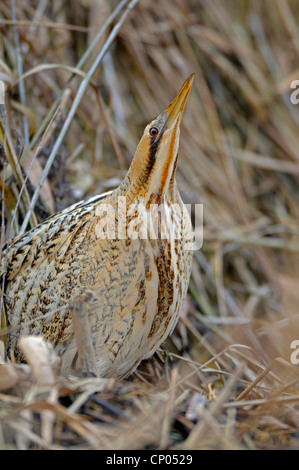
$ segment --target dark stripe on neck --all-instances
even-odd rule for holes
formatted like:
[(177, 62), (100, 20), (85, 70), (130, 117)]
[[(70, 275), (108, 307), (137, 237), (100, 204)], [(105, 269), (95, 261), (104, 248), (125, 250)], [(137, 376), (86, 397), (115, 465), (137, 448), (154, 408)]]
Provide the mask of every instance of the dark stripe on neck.
[(163, 131), (158, 138), (157, 140), (152, 139), (149, 149), (148, 155), (146, 168), (145, 169), (145, 174), (147, 180), (153, 168), (156, 160), (156, 155), (163, 133)]

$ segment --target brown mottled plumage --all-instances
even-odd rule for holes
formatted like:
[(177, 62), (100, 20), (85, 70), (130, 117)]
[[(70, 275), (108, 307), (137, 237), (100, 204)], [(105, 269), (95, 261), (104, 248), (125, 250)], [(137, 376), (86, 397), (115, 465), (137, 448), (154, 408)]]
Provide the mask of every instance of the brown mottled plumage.
[[(164, 222), (166, 230), (181, 228), (180, 212), (184, 207), (175, 182), (180, 121), (193, 80), (193, 74), (185, 83), (178, 95), (168, 108), (147, 126), (139, 143), (129, 171), (119, 188), (111, 192), (74, 205), (53, 216), (23, 236), (15, 239), (4, 252), (2, 258), (2, 272), (5, 277), (4, 301), (8, 325), (19, 326), (18, 332), (8, 336), (8, 355), (13, 351), (18, 360), (22, 358), (17, 346), (17, 336), (28, 334), (40, 334), (54, 345), (62, 360), (62, 369), (66, 371), (77, 367), (77, 348), (72, 326), (70, 307), (82, 294), (91, 293), (85, 299), (84, 307), (90, 327), (98, 372), (102, 376), (124, 377), (134, 371), (142, 359), (150, 357), (172, 331), (178, 319), (189, 282), (192, 254), (184, 245), (186, 239), (173, 236), (161, 237)], [(149, 230), (136, 208), (136, 203), (143, 206), (148, 217), (154, 204), (163, 206), (164, 217), (157, 237), (148, 236)], [(189, 232), (191, 228), (189, 217), (184, 216)], [(136, 233), (139, 229), (139, 237), (125, 235), (129, 232)], [(111, 230), (115, 230), (114, 236), (103, 238)], [(126, 214), (125, 225), (122, 218)]]

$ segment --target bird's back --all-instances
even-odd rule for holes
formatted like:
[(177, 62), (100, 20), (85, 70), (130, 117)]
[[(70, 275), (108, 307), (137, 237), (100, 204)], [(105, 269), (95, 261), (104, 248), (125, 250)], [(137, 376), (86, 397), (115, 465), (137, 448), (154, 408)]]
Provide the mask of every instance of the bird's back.
[[(105, 195), (78, 203), (51, 217), (21, 237), (17, 237), (3, 250), (1, 262), (1, 275), (5, 277), (4, 284), (4, 302), (8, 324), (14, 327), (13, 332), (8, 338), (8, 350), (15, 349), (18, 337), (24, 334), (38, 334), (47, 332), (45, 337), (54, 343), (69, 334), (70, 324), (66, 308), (69, 302), (71, 292), (66, 290), (65, 280), (74, 275), (76, 268), (76, 263), (69, 263), (68, 255), (74, 252), (74, 248), (84, 241), (87, 232), (85, 227), (90, 224), (93, 216), (95, 204), (104, 199)], [(17, 357), (20, 352), (16, 349)]]

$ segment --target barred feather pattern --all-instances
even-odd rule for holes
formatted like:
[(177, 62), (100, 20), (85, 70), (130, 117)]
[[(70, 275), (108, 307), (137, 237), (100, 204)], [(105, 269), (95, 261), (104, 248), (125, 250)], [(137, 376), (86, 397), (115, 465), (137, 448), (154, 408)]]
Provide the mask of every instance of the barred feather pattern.
[[(91, 332), (98, 372), (102, 376), (125, 377), (135, 369), (142, 359), (150, 357), (172, 331), (178, 319), (187, 290), (190, 273), (192, 253), (182, 249), (183, 240), (121, 239), (103, 240), (96, 237), (97, 208), (100, 203), (111, 204), (117, 213), (117, 198), (121, 193), (117, 191), (77, 204), (49, 219), (12, 243), (3, 253), (2, 262), (6, 264), (5, 285), (5, 305), (8, 324), (18, 328), (8, 339), (8, 351), (13, 351), (18, 360), (23, 360), (17, 345), (18, 337), (25, 334), (40, 334), (54, 345), (61, 358), (63, 371), (77, 368), (77, 350), (72, 326), (71, 305), (87, 291), (91, 294), (85, 308)], [(183, 204), (176, 189), (176, 203)]]

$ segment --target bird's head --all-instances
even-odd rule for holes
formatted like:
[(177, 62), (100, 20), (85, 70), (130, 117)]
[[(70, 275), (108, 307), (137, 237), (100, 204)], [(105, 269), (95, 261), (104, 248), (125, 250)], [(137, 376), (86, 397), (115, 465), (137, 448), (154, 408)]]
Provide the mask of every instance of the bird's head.
[(187, 99), (190, 92), (194, 77), (193, 73), (185, 82), (177, 96), (164, 111), (152, 120), (146, 127), (137, 147), (128, 175), (131, 183), (138, 191), (149, 197), (153, 194), (161, 197), (166, 194), (174, 178), (176, 168), (180, 131), (180, 124)]

